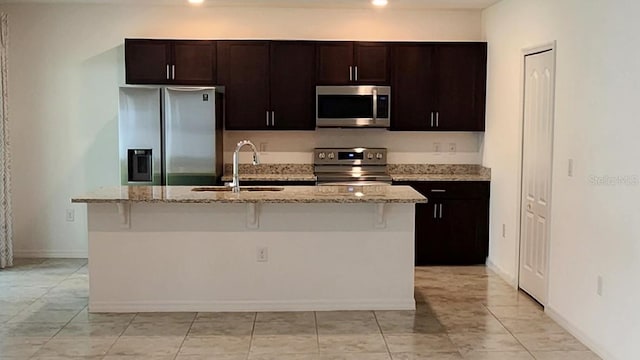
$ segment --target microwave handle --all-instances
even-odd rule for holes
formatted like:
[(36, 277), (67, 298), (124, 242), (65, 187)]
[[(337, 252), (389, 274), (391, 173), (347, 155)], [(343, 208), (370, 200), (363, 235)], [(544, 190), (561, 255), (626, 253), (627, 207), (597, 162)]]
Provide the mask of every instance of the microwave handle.
[(378, 91), (376, 87), (372, 90), (373, 102), (373, 117), (374, 123), (377, 118), (378, 107), (377, 104)]

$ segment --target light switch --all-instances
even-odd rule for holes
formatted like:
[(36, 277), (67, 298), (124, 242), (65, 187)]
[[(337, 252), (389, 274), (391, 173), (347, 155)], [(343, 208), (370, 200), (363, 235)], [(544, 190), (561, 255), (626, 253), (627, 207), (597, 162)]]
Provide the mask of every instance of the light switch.
[(574, 164), (573, 159), (568, 159), (568, 175), (569, 177), (573, 177), (574, 171)]

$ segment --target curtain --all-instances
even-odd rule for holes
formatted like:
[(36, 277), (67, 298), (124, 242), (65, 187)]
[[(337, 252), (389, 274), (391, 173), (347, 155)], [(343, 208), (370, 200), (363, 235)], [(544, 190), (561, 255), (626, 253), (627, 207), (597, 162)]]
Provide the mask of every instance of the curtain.
[(8, 118), (7, 83), (7, 68), (8, 30), (7, 15), (4, 13), (0, 13), (0, 269), (13, 266), (13, 250), (12, 246), (13, 238), (12, 220), (11, 191), (10, 170), (11, 166), (10, 159), (9, 128)]

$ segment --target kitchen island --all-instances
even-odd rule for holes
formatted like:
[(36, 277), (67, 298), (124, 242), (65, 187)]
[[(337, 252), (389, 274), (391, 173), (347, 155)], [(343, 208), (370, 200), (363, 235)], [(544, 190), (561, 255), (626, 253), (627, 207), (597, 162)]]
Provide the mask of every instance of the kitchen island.
[(88, 308), (92, 312), (200, 311), (273, 311), (414, 309), (414, 204), (426, 202), (426, 198), (408, 186), (312, 186), (246, 187), (238, 194), (221, 187), (137, 186), (104, 188), (71, 200), (76, 203), (87, 203), (88, 223), (90, 295)]

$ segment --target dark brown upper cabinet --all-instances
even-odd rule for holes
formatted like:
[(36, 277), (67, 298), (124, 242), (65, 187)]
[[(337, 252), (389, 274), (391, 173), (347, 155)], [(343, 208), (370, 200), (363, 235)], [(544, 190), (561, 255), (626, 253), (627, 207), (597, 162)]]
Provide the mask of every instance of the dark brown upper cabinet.
[(430, 130), (429, 116), (437, 106), (437, 90), (434, 86), (436, 73), (433, 69), (435, 47), (418, 44), (398, 44), (393, 47), (392, 54), (392, 107), (391, 130)]
[(389, 49), (387, 43), (371, 42), (317, 42), (317, 83), (325, 85), (341, 85), (360, 84), (383, 85), (389, 84)]
[(219, 83), (225, 86), (226, 107), (225, 129), (230, 130), (315, 130), (314, 105), (315, 83), (315, 47), (313, 42), (295, 41), (219, 41), (218, 46), (218, 55)]
[(392, 87), (393, 111), (390, 130), (467, 131), (484, 131), (485, 125), (486, 71), (487, 50), (486, 43), (395, 43), (392, 52)]
[(314, 42), (294, 41), (272, 41), (270, 51), (271, 80), (270, 85), (270, 100), (272, 115), (272, 128), (279, 130), (315, 130), (315, 46)]
[(166, 84), (189, 85), (216, 85), (216, 42), (204, 40), (164, 40), (142, 39), (125, 39), (125, 68), (127, 84)]

